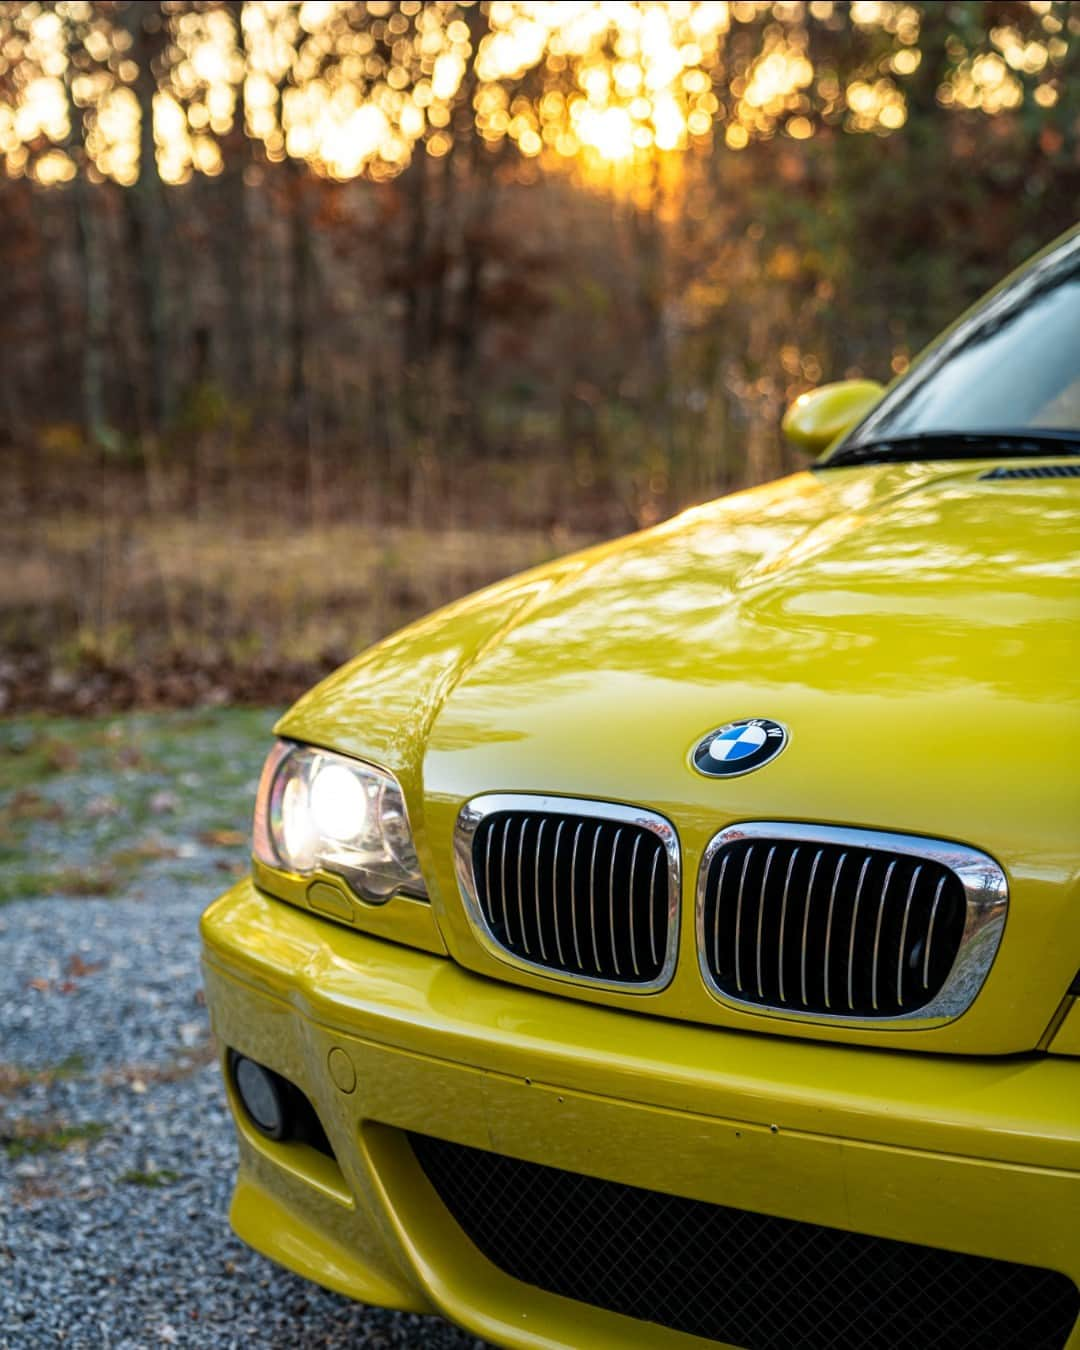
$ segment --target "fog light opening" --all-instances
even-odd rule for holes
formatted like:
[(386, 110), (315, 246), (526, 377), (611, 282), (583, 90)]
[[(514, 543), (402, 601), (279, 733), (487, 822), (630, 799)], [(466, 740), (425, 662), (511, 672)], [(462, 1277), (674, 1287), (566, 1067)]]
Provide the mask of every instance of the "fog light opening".
[(279, 1076), (247, 1057), (230, 1052), (231, 1074), (238, 1098), (248, 1118), (258, 1131), (268, 1138), (280, 1141), (289, 1137), (291, 1124), (287, 1086)]

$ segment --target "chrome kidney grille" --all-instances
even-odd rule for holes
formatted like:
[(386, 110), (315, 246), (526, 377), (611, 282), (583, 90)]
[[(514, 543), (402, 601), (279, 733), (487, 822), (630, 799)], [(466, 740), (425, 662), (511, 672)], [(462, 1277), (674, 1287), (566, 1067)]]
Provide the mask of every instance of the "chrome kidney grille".
[(493, 794), (468, 803), (459, 816), (455, 844), (459, 882), (471, 917), (484, 945), (509, 963), (590, 983), (639, 992), (651, 992), (666, 985), (674, 968), (677, 938), (678, 846), (673, 826), (655, 813), (620, 805), (518, 794)]
[(983, 983), (999, 943), (1007, 904), (1007, 887), (1001, 869), (986, 855), (960, 846), (913, 836), (782, 823), (755, 823), (732, 827), (715, 836), (706, 850), (698, 877), (697, 922), (699, 960), (705, 981), (721, 1000), (786, 1015), (853, 1022), (908, 1021), (916, 1025), (953, 1018), (968, 1006)]

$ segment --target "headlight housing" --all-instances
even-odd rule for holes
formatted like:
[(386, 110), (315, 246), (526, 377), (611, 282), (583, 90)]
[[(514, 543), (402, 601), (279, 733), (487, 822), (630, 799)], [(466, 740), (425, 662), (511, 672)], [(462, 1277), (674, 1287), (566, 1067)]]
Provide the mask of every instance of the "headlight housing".
[(256, 858), (266, 865), (302, 875), (325, 871), (341, 876), (360, 897), (370, 903), (382, 903), (400, 891), (426, 899), (401, 788), (390, 773), (344, 755), (283, 741), (273, 747), (263, 769), (256, 802), (253, 845)]

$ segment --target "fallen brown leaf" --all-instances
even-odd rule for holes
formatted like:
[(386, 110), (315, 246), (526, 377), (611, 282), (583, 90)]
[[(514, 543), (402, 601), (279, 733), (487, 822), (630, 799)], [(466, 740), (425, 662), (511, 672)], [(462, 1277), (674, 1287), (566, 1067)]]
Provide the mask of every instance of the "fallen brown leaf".
[(69, 772), (77, 768), (79, 764), (79, 754), (75, 747), (69, 743), (64, 741), (55, 740), (49, 742), (45, 751), (45, 758), (51, 769), (57, 772)]
[(66, 975), (73, 979), (81, 978), (104, 969), (104, 962), (87, 962), (76, 952), (69, 959), (65, 971)]
[(246, 833), (232, 828), (221, 828), (204, 831), (199, 836), (199, 841), (210, 846), (233, 847), (238, 847), (244, 844), (247, 839)]
[(66, 812), (59, 803), (50, 801), (34, 789), (24, 789), (15, 793), (6, 806), (5, 813), (11, 820), (22, 821), (58, 821), (64, 819)]

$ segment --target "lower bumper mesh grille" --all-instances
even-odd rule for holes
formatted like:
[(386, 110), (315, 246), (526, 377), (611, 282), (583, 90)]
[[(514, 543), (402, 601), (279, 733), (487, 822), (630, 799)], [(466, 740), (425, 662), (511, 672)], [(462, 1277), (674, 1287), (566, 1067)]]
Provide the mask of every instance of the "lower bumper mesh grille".
[(698, 1336), (760, 1350), (1062, 1350), (1080, 1310), (1080, 1294), (1070, 1279), (1059, 1273), (742, 1211), (605, 1181), (414, 1134), (409, 1137), (419, 1163), (450, 1213), (482, 1254), (512, 1277), (554, 1294)]

